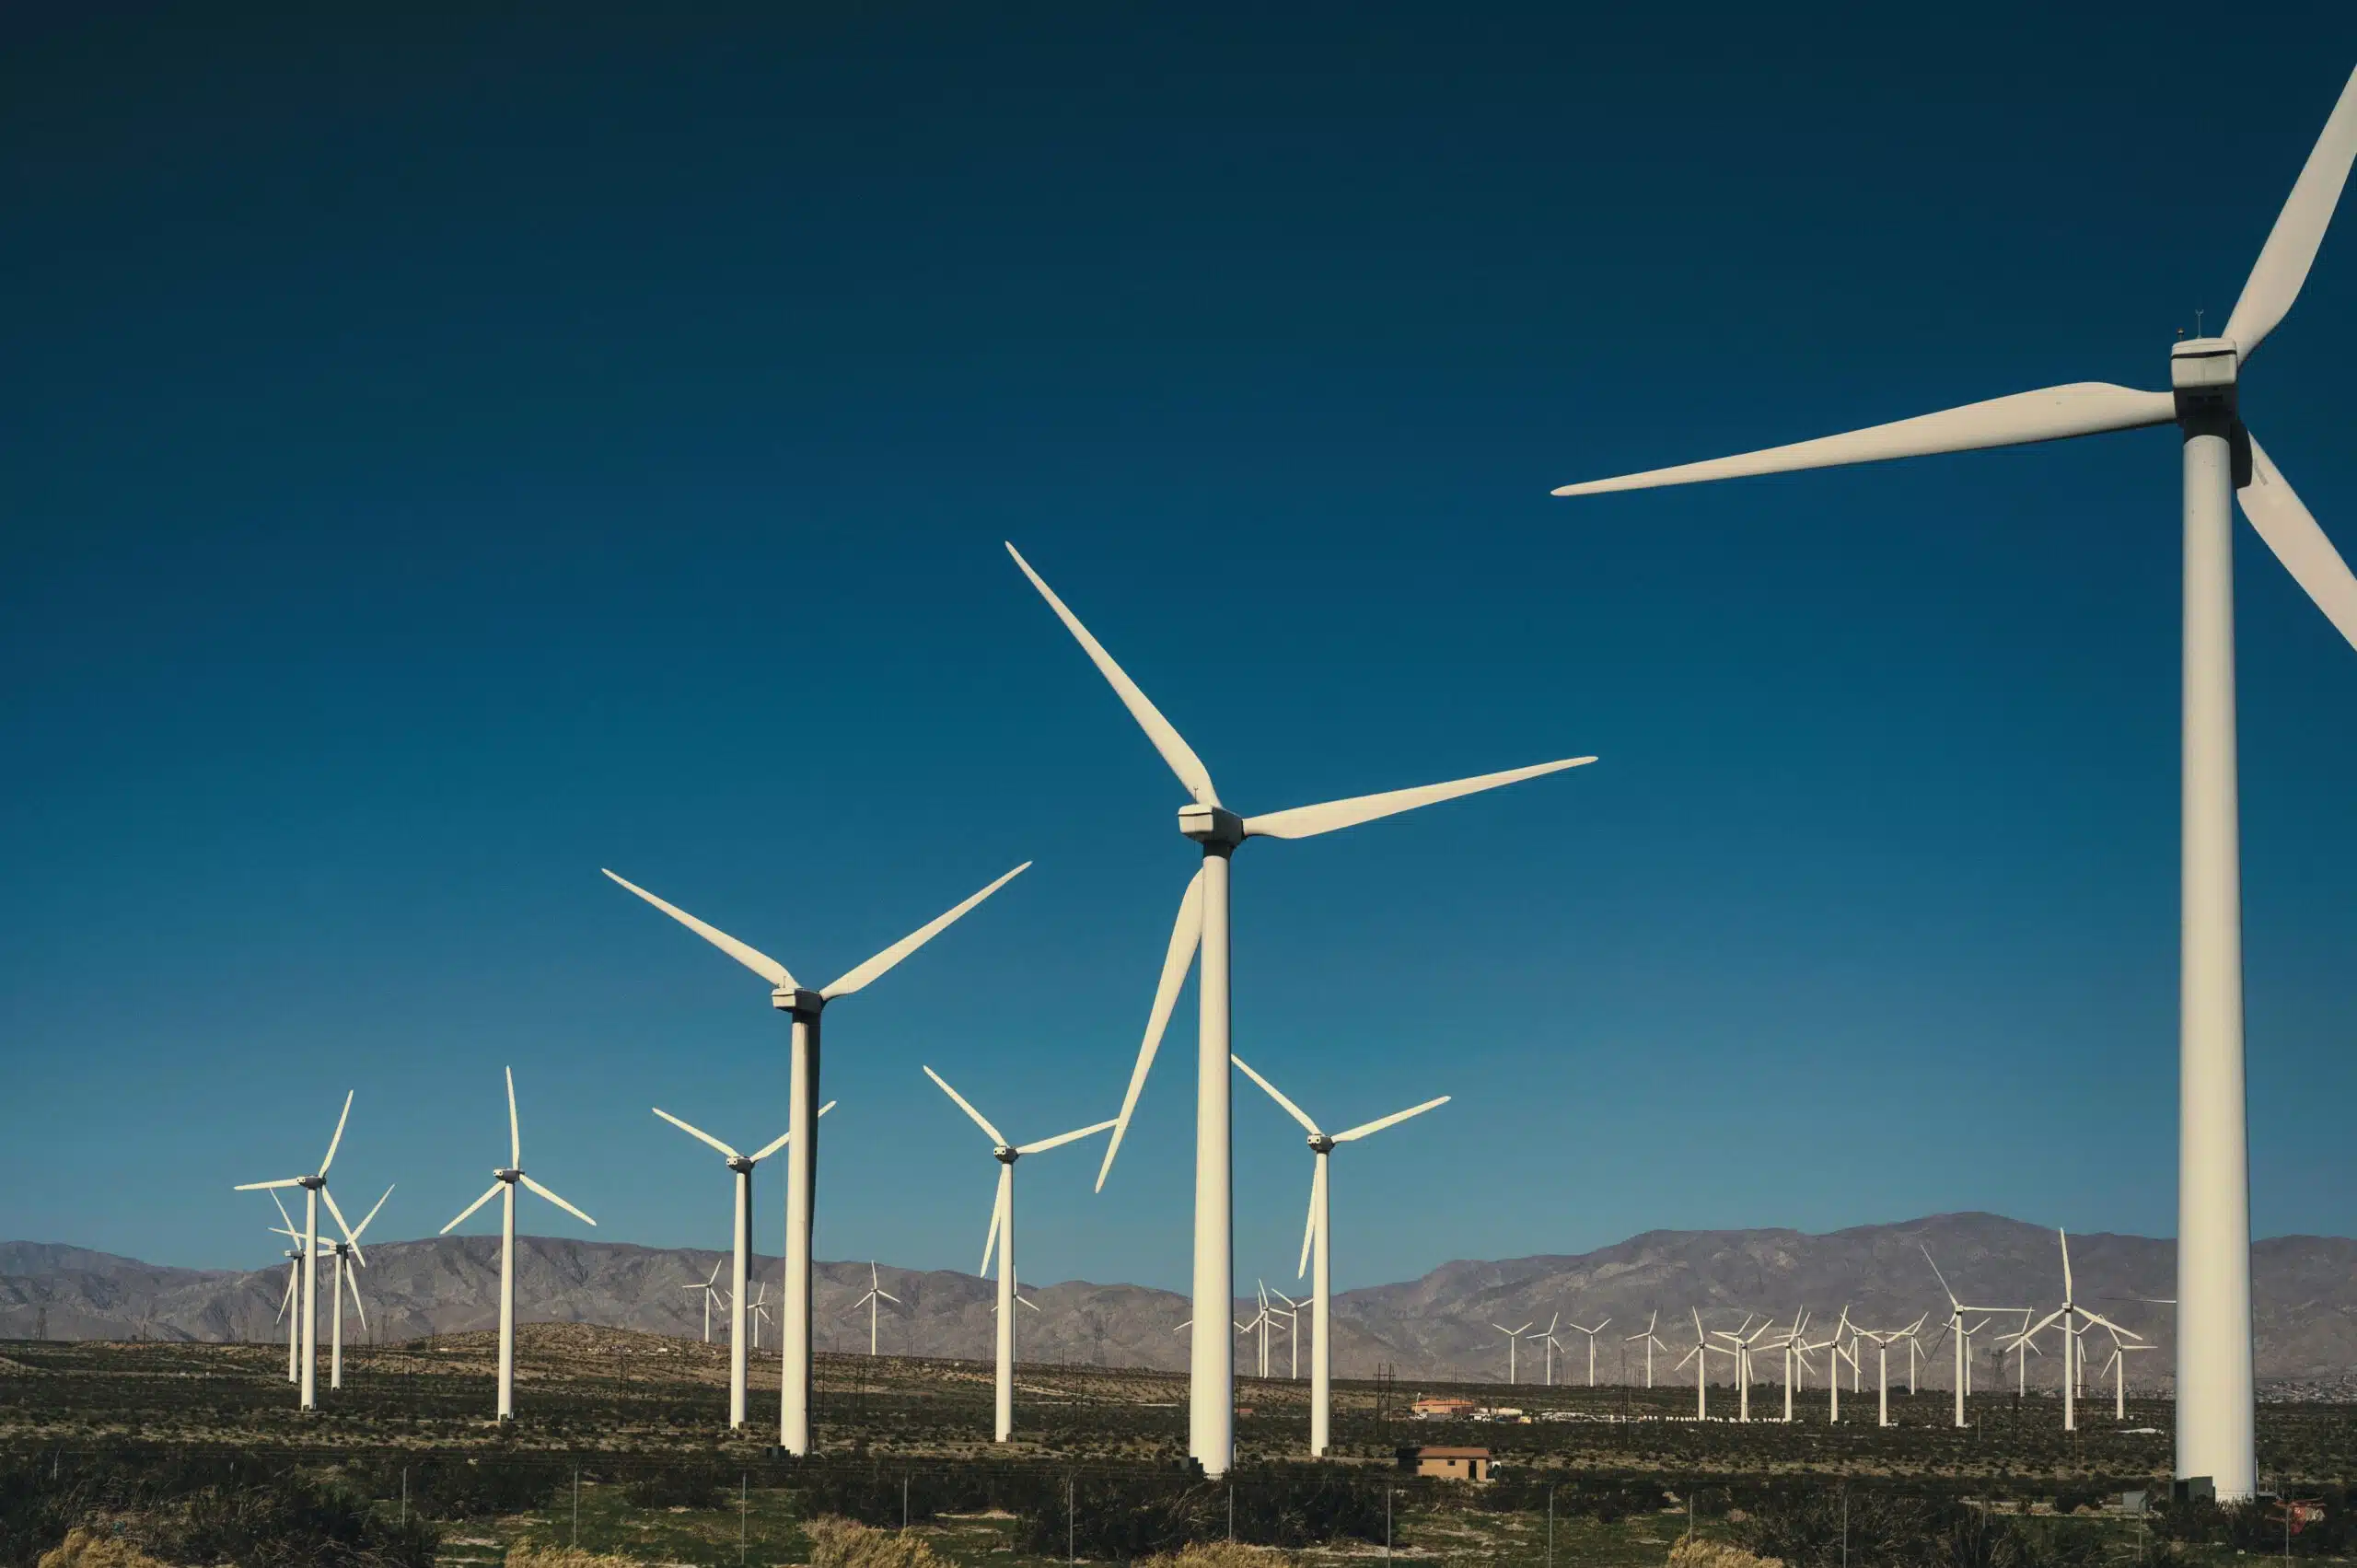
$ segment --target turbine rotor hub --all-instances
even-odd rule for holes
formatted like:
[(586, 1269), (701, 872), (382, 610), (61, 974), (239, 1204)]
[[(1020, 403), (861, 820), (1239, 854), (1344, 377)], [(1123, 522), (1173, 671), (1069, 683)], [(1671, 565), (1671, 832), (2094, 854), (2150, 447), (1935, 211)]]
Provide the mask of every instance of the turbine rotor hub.
[(1000, 1144), (994, 1148), (994, 1157), (1001, 1162), (1011, 1167), (1020, 1156), (1019, 1151), (1011, 1145)]
[(2238, 349), (2234, 341), (2219, 337), (2181, 340), (2171, 347), (2171, 377), (2177, 420), (2187, 435), (2230, 435), (2238, 425)]
[(779, 986), (772, 991), (772, 1007), (799, 1018), (816, 1019), (825, 1005), (825, 997), (819, 992)]
[(298, 1178), (297, 1184), (306, 1191), (314, 1191), (320, 1190), (326, 1185), (326, 1179), (323, 1175), (315, 1174)]
[(1320, 1132), (1309, 1135), (1306, 1140), (1308, 1147), (1317, 1154), (1323, 1155), (1329, 1154), (1338, 1145), (1333, 1136)]
[(524, 1173), (521, 1167), (499, 1167), (494, 1169), (493, 1174), (498, 1180), (512, 1185), (518, 1181)]
[(740, 1174), (751, 1171), (755, 1168), (756, 1161), (749, 1156), (739, 1155), (729, 1157), (726, 1161), (727, 1168)]

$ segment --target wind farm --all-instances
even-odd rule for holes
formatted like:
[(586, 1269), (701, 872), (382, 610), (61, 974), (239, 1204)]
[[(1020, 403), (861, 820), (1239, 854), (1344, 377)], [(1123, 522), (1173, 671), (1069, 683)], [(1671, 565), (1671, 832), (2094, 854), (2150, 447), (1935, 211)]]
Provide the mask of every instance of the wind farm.
[(11, 1087), (0, 1157), (0, 1568), (1248, 1568), (1411, 1558), (1498, 1568), (2229, 1568), (2258, 1553), (2357, 1563), (2357, 578), (2344, 559), (2357, 477), (2337, 366), (2357, 352), (2357, 272), (2332, 225), (2357, 158), (2357, 29), (2331, 11), (1783, 17), (1707, 2), (1683, 14), (853, 12), (211, 17), (61, 11), (0, 59), (17, 123), (8, 559)]

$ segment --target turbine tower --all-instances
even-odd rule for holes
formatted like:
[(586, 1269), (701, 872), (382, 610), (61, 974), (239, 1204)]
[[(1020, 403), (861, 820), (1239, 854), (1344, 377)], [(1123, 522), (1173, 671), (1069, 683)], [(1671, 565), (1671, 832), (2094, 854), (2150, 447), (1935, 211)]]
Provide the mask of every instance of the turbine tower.
[(993, 1156), (1001, 1166), (981, 1272), (988, 1273), (994, 1247), (998, 1257), (995, 1349), (994, 1441), (1003, 1443), (1011, 1439), (1014, 1384), (1014, 1314), (1016, 1277), (1014, 1251), (1014, 1167), (1019, 1158), (1066, 1144), (1113, 1127), (1113, 1118), (1027, 1144), (1015, 1145), (929, 1065), (922, 1070), (992, 1141)]
[(2221, 336), (2177, 341), (2170, 350), (2171, 390), (2163, 393), (2087, 381), (2012, 395), (1850, 433), (1730, 457), (1560, 487), (1555, 495), (1578, 495), (2009, 446), (2174, 424), (2181, 435), (2183, 556), (2178, 1297), (2177, 1478), (2210, 1477), (2221, 1503), (2253, 1497), (2256, 1484), (2231, 526), (2234, 496), (2268, 548), (2350, 643), (2357, 646), (2357, 579), (2240, 417), (2238, 395), (2242, 367), (2293, 307), (2316, 257), (2357, 153), (2357, 72), (2352, 72), (2275, 222)]
[(710, 1341), (712, 1312), (715, 1301), (722, 1299), (722, 1293), (717, 1290), (716, 1282), (726, 1260), (717, 1259), (705, 1282), (692, 1282), (679, 1286), (686, 1291), (701, 1293), (701, 1302), (702, 1309), (702, 1342), (708, 1344)]
[[(791, 1142), (791, 1130), (748, 1156), (721, 1140), (657, 1107), (651, 1108), (656, 1115), (720, 1153), (735, 1178), (730, 1302), (730, 1384), (729, 1423), (732, 1429), (743, 1428), (748, 1419), (748, 1357), (746, 1325), (746, 1296), (752, 1250), (751, 1211), (753, 1168)], [(720, 1265), (716, 1261), (713, 1279), (705, 1282), (704, 1341), (709, 1343), (713, 1287)], [(821, 1118), (835, 1106), (831, 1101), (819, 1108)]]
[(1608, 1316), (1591, 1328), (1574, 1323), (1568, 1325), (1572, 1330), (1587, 1337), (1587, 1386), (1592, 1388), (1596, 1386), (1596, 1336), (1612, 1321)]
[(316, 1304), (319, 1207), (323, 1197), (340, 1226), (346, 1223), (327, 1190), (327, 1174), (339, 1145), (354, 1094), (349, 1090), (329, 1146), (317, 1172), (308, 1175), (236, 1186), (235, 1191), (272, 1191), (299, 1187), (306, 1191), (306, 1211), (299, 1271), (299, 1409), (316, 1409), (317, 1314)]
[(1502, 1325), (1492, 1322), (1492, 1327), (1505, 1336), (1509, 1351), (1509, 1387), (1517, 1382), (1517, 1359), (1518, 1344), (1521, 1338), (1528, 1333), (1535, 1324), (1534, 1320), (1515, 1329), (1508, 1329)]
[(1446, 1103), (1451, 1097), (1444, 1096), (1329, 1135), (1306, 1112), (1238, 1056), (1229, 1060), (1305, 1129), (1315, 1159), (1299, 1275), (1311, 1267), (1313, 1353), (1309, 1451), (1313, 1457), (1323, 1457), (1329, 1447), (1332, 1365), (1330, 1315), (1331, 1281), (1329, 1158), (1336, 1146), (1355, 1142)]
[(504, 1423), (513, 1419), (515, 1335), (515, 1227), (516, 1189), (518, 1183), (593, 1227), (595, 1220), (523, 1171), (520, 1159), (520, 1133), (511, 1066), (505, 1071), (511, 1138), (509, 1165), (493, 1169), (494, 1183), (441, 1230), (446, 1235), (495, 1196), (503, 1196), (497, 1397), (497, 1419)]
[(816, 992), (802, 988), (784, 965), (608, 870), (604, 874), (772, 983), (772, 1006), (792, 1018), (784, 1270), (782, 1295), (780, 1445), (794, 1456), (807, 1455), (811, 1449), (812, 1319), (813, 1288), (811, 1234), (814, 1211), (820, 1057), (820, 1016), (828, 1003), (865, 989), (1028, 867), (1026, 861), (955, 907)]
[(331, 1293), (331, 1389), (342, 1389), (343, 1305), (347, 1291), (364, 1330), (367, 1327), (357, 1287), (356, 1266), (366, 1266), (357, 1242), (394, 1189), (390, 1184), (357, 1225), (345, 1231), (343, 1238), (331, 1243), (334, 1260), (333, 1284)]
[(1243, 818), (1225, 807), (1203, 763), (1168, 721), (1009, 542), (1007, 552), (1080, 645), (1192, 799), (1178, 811), (1178, 830), (1201, 848), (1202, 863), (1182, 897), (1149, 1022), (1097, 1182), (1102, 1189), (1187, 972), (1200, 947), (1192, 1333), (1190, 1364), (1190, 1453), (1210, 1476), (1225, 1474), (1234, 1459), (1234, 1342), (1215, 1327), (1230, 1318), (1234, 1303), (1230, 1040), (1230, 858), (1248, 837), (1298, 840), (1593, 761), (1593, 757), (1571, 758), (1457, 781), (1398, 790)]

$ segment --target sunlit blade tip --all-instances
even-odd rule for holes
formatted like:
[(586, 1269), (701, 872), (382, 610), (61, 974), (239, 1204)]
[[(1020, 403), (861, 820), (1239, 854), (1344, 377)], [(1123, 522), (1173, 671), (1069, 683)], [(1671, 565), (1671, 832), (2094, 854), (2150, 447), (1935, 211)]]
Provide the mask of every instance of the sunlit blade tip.
[(1360, 1125), (1333, 1136), (1338, 1144), (1360, 1139), (1447, 1103), (1452, 1097), (1443, 1096), (1401, 1111)]
[(1486, 791), (1596, 761), (1596, 758), (1587, 755), (1472, 777), (1288, 809), (1244, 819), (1245, 834), (1291, 840), (1313, 836), (1475, 793)]
[(1200, 805), (1215, 807), (1221, 804), (1207, 770), (1181, 736), (1009, 541), (1004, 545), (1012, 558), (1080, 645), (1177, 777)]
[(2282, 320), (2297, 298), (2328, 226), (2357, 154), (2357, 72), (2353, 70), (2272, 227), (2222, 334), (2235, 343), (2238, 357), (2246, 358)]
[(1199, 868), (1187, 886), (1176, 918), (1148, 1021), (1096, 1184), (1096, 1191), (1101, 1192), (1155, 1056), (1202, 937), (1202, 872)]
[(611, 880), (671, 917), (777, 987), (791, 990), (798, 989), (795, 979), (784, 965), (777, 960), (691, 915), (608, 869), (600, 868)]
[(581, 1220), (586, 1224), (595, 1226), (597, 1221), (542, 1184), (528, 1176), (523, 1176), (522, 1183), (537, 1194)]
[(347, 1121), (354, 1092), (348, 1090), (335, 1130), (326, 1154), (319, 1168), (319, 1174), (325, 1176), (331, 1167)]
[(921, 1069), (982, 1130), (994, 1144), (1004, 1144), (1008, 1142), (1002, 1133), (969, 1102), (927, 1064)]
[(874, 981), (1034, 864), (1028, 860), (1003, 875), (948, 911), (843, 975), (823, 989), (822, 995), (829, 1000), (853, 993)]
[(1305, 1111), (1238, 1056), (1231, 1053), (1230, 1062), (1260, 1087), (1299, 1124), (1313, 1136), (1321, 1135), (1321, 1130)]
[(654, 1114), (732, 1159), (741, 1157), (737, 1150), (721, 1140), (659, 1108), (651, 1108)]

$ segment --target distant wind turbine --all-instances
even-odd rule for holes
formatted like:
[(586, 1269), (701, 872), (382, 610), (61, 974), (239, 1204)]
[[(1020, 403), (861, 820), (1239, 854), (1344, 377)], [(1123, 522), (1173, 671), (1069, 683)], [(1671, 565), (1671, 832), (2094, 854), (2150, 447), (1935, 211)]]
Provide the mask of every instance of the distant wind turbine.
[(792, 1018), (784, 1267), (780, 1445), (796, 1457), (810, 1452), (811, 1342), (813, 1287), (811, 1234), (814, 1208), (822, 1011), (829, 1003), (865, 989), (1029, 866), (1026, 861), (953, 908), (816, 992), (802, 988), (784, 965), (608, 870), (604, 874), (772, 983), (772, 1006)]
[[(745, 1301), (752, 1257), (752, 1179), (755, 1167), (787, 1144), (793, 1136), (789, 1131), (749, 1156), (656, 1106), (653, 1113), (721, 1154), (733, 1175), (734, 1208), (732, 1227), (731, 1283), (727, 1296), (730, 1307), (730, 1378), (729, 1423), (732, 1429), (744, 1427), (748, 1419), (748, 1357)], [(710, 1341), (711, 1311), (715, 1294), (709, 1280), (705, 1286), (704, 1339)], [(819, 1109), (820, 1118), (835, 1107), (831, 1100)], [(716, 1281), (719, 1265), (716, 1261), (713, 1279)]]
[(881, 1290), (879, 1271), (876, 1262), (871, 1260), (871, 1288), (853, 1304), (853, 1311), (863, 1306), (867, 1307), (870, 1318), (870, 1355), (872, 1359), (877, 1354), (879, 1303), (888, 1301), (896, 1306), (901, 1305), (900, 1298)]
[(343, 1354), (343, 1304), (347, 1294), (365, 1330), (367, 1325), (358, 1289), (356, 1268), (366, 1264), (358, 1241), (391, 1193), (393, 1187), (389, 1185), (357, 1226), (346, 1230), (343, 1239), (331, 1242), (334, 1260), (331, 1318), (331, 1389), (340, 1389)]
[(1657, 1308), (1650, 1314), (1647, 1327), (1642, 1333), (1627, 1337), (1623, 1343), (1643, 1342), (1645, 1348), (1645, 1388), (1649, 1389), (1654, 1387), (1654, 1355), (1656, 1349), (1666, 1353), (1674, 1347), (1659, 1340), (1655, 1332), (1658, 1318)]
[(493, 1169), (494, 1183), (441, 1230), (444, 1235), (461, 1224), (494, 1196), (503, 1197), (497, 1392), (497, 1420), (504, 1422), (513, 1419), (515, 1335), (516, 1187), (519, 1183), (542, 1198), (594, 1227), (595, 1220), (525, 1172), (520, 1163), (520, 1132), (511, 1067), (505, 1070), (511, 1138), (509, 1165)]
[(316, 1173), (276, 1180), (237, 1185), (236, 1191), (272, 1191), (300, 1187), (307, 1194), (300, 1268), (300, 1336), (299, 1407), (307, 1411), (316, 1408), (317, 1320), (316, 1301), (319, 1205), (323, 1197), (340, 1225), (345, 1222), (327, 1190), (328, 1174), (346, 1123), (354, 1096), (349, 1090), (325, 1156)]

